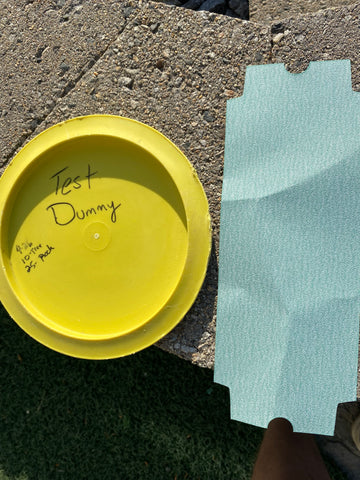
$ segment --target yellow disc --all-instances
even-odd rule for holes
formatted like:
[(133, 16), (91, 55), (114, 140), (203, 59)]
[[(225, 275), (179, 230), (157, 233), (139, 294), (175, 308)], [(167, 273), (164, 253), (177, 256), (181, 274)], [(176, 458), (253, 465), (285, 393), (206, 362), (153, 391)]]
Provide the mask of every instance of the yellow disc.
[(170, 331), (183, 317), (194, 301), (204, 279), (211, 244), (210, 223), (207, 200), (197, 176), (187, 159), (167, 138), (148, 126), (126, 118), (110, 116), (90, 116), (72, 119), (48, 129), (24, 147), (11, 163), (0, 180), (0, 246), (0, 299), (16, 322), (35, 339), (53, 349), (69, 355), (85, 358), (112, 358), (135, 352), (153, 343)]

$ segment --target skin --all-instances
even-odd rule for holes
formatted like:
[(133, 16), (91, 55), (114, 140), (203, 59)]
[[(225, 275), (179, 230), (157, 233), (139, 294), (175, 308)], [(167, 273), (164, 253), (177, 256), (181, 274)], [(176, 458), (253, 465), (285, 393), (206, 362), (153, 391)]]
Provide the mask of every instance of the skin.
[(294, 433), (291, 423), (287, 420), (283, 418), (276, 418), (270, 422), (264, 436), (254, 468), (253, 473), (252, 480), (331, 480), (314, 439), (312, 434)]

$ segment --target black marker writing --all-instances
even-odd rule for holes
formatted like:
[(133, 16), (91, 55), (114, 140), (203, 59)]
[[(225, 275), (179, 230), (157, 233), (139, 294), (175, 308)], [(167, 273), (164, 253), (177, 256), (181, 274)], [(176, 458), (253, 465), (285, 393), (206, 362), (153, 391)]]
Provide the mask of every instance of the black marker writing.
[(56, 194), (58, 194), (58, 192), (60, 184), (60, 174), (65, 171), (68, 167), (66, 167), (57, 172), (52, 176), (49, 178), (51, 179), (55, 177), (56, 177)]
[(91, 216), (106, 212), (110, 212), (110, 218), (112, 223), (116, 223), (117, 219), (117, 210), (121, 205), (121, 203), (117, 204), (113, 201), (109, 203), (104, 203), (89, 207), (90, 208), (76, 210), (72, 203), (66, 202), (57, 202), (52, 204), (47, 207), (47, 210), (51, 212), (54, 220), (57, 225), (64, 226), (68, 225), (77, 219), (79, 220), (83, 220), (88, 217)]
[(37, 267), (38, 263), (33, 257), (40, 259), (43, 263), (46, 258), (55, 248), (47, 244), (45, 251), (44, 248), (41, 244), (34, 245), (33, 242), (22, 242), (16, 246), (16, 250), (21, 256), (20, 258), (22, 262), (27, 273), (29, 273)]
[(25, 268), (28, 274), (29, 273), (30, 273), (33, 268), (34, 270), (37, 264), (37, 262), (30, 261), (30, 263), (25, 266)]
[(25, 264), (30, 259), (30, 255), (35, 254), (37, 250), (38, 250), (43, 246), (40, 244), (37, 245), (28, 249), (27, 251), (27, 255), (26, 255), (22, 258), (22, 262)]
[[(55, 194), (58, 195), (59, 193), (64, 196), (65, 196), (72, 192), (72, 190), (79, 190), (82, 186), (80, 182), (81, 175), (74, 176), (74, 178), (70, 176), (64, 177), (63, 173), (70, 167), (66, 166), (51, 176), (50, 179), (51, 180), (55, 178), (56, 180)], [(90, 164), (88, 164), (87, 173), (83, 175), (86, 180), (87, 178), (87, 183), (88, 189), (91, 189), (91, 178), (99, 172), (95, 171), (92, 171)]]
[(89, 164), (88, 165), (88, 175), (87, 173), (86, 177), (88, 180), (88, 188), (91, 189), (90, 178), (98, 173), (99, 172), (91, 172), (91, 168)]
[(44, 252), (39, 254), (38, 257), (43, 263), (45, 259), (54, 249), (54, 247), (47, 245), (47, 250)]
[(28, 251), (27, 250), (32, 248), (33, 244), (32, 242), (22, 242), (19, 244), (17, 244), (15, 248), (17, 252), (21, 255), (22, 255), (24, 251)]

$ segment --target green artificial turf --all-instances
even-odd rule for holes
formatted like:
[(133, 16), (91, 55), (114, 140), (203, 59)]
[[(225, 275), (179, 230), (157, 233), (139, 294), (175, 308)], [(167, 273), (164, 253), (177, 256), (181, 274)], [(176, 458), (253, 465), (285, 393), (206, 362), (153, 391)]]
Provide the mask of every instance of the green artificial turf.
[[(44, 347), (27, 336), (7, 315), (0, 305), (0, 480), (43, 480), (64, 479), (75, 480), (189, 479), (214, 480), (228, 479), (235, 480), (250, 479), (253, 465), (263, 434), (262, 429), (229, 420), (229, 398), (227, 389), (213, 383), (211, 371), (197, 367), (153, 347), (130, 357), (108, 361), (87, 361), (63, 356)], [(330, 465), (333, 480), (344, 478)]]

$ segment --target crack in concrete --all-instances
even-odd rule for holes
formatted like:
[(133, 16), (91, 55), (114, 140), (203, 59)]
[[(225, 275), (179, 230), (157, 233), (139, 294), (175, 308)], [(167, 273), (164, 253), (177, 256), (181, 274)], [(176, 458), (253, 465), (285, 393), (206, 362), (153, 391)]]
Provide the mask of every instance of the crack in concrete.
[(20, 136), (18, 140), (11, 151), (0, 163), (0, 169), (4, 168), (21, 148), (25, 145), (28, 139), (33, 135), (37, 128), (42, 125), (55, 109), (59, 102), (61, 100), (67, 96), (70, 92), (74, 90), (83, 77), (96, 65), (111, 47), (119, 38), (128, 24), (128, 21), (125, 17), (124, 25), (120, 28), (115, 37), (99, 53), (94, 55), (92, 59), (85, 64), (77, 76), (66, 84), (61, 92), (55, 100), (54, 98), (54, 106), (42, 115), (36, 118), (37, 125), (27, 133)]

